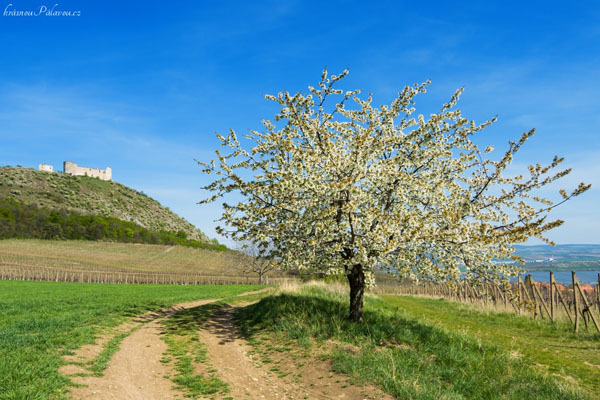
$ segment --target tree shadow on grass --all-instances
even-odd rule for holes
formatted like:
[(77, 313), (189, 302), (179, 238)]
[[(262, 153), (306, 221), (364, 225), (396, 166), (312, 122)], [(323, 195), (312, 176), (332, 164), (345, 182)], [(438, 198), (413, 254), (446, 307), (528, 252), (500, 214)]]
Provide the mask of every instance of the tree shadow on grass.
[(378, 345), (382, 343), (389, 343), (389, 339), (398, 336), (408, 339), (416, 344), (425, 343), (433, 343), (441, 345), (453, 339), (445, 338), (447, 331), (415, 320), (401, 317), (398, 313), (388, 312), (382, 312), (383, 303), (379, 302), (375, 307), (367, 303), (365, 307), (363, 323), (353, 323), (348, 320), (348, 305), (340, 300), (307, 295), (286, 294), (264, 298), (259, 302), (237, 310), (235, 315), (244, 335), (250, 337), (264, 330), (285, 332), (289, 336), (295, 339), (308, 335), (318, 339), (329, 339), (335, 337), (351, 343)]
[(194, 332), (203, 327), (204, 324), (211, 318), (220, 311), (224, 304), (220, 302), (206, 304), (193, 308), (183, 309), (178, 311), (169, 318), (164, 321), (163, 326), (165, 332), (182, 333), (187, 333)]
[[(342, 345), (329, 350), (328, 356), (332, 361), (334, 370), (351, 375), (359, 380), (375, 383), (399, 398), (429, 399), (450, 398), (470, 398), (493, 399), (501, 398), (538, 399), (578, 399), (586, 397), (560, 386), (552, 379), (538, 372), (530, 361), (515, 359), (500, 347), (486, 344), (469, 335), (454, 331), (411, 317), (379, 300), (368, 300), (365, 305), (364, 322), (359, 324), (348, 321), (348, 301), (331, 293), (285, 294), (264, 298), (259, 302), (237, 310), (235, 316), (244, 336), (250, 338), (263, 334), (273, 334), (310, 347), (312, 342), (322, 344), (329, 341)], [(355, 345), (358, 351), (346, 352), (344, 345)]]
[(220, 339), (220, 344), (226, 344), (242, 337), (237, 327), (233, 321), (233, 316), (235, 308), (222, 302), (217, 302), (178, 311), (164, 322), (164, 333), (190, 334), (202, 329), (206, 330)]

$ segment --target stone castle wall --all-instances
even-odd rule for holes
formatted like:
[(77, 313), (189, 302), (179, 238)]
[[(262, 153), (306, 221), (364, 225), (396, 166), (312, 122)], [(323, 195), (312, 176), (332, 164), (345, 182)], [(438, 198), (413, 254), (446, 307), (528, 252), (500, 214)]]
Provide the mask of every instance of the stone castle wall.
[(53, 169), (53, 167), (54, 166), (41, 163), (40, 165), (39, 163), (38, 169), (39, 171), (54, 172)]
[(91, 168), (80, 167), (75, 163), (68, 161), (64, 161), (64, 167), (63, 172), (66, 174), (81, 176), (97, 177), (102, 180), (110, 181), (112, 178), (112, 171), (110, 167), (108, 167), (104, 170)]

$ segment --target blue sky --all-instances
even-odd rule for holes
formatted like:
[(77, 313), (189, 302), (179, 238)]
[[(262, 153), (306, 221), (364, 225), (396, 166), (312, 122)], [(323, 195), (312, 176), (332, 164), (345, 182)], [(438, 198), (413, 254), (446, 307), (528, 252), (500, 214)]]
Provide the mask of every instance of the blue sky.
[[(466, 87), (459, 106), (467, 117), (482, 121), (498, 114), (499, 122), (478, 137), (479, 143), (495, 145), (498, 153), (523, 132), (535, 127), (537, 132), (515, 161), (515, 170), (534, 162), (549, 162), (556, 153), (575, 171), (559, 186), (574, 187), (581, 181), (594, 185), (589, 192), (557, 209), (554, 217), (565, 219), (566, 224), (548, 235), (559, 243), (600, 243), (600, 2), (475, 1), (471, 2), (312, 2), (308, 1), (226, 2), (179, 1), (159, 2), (72, 1), (58, 2), (8, 0), (0, 3), (0, 138), (0, 164), (34, 167), (42, 161), (61, 169), (64, 159), (95, 168), (113, 167), (113, 179), (149, 194), (213, 237), (221, 204), (196, 205), (205, 196), (199, 188), (208, 182), (193, 159), (209, 160), (218, 144), (214, 132), (226, 133), (231, 127), (241, 134), (260, 127), (260, 120), (272, 118), (276, 110), (262, 96), (284, 90), (297, 91), (317, 82), (324, 65), (333, 73), (351, 69), (342, 86), (372, 91), (377, 104), (389, 102), (404, 85), (432, 79), (430, 88), (417, 104), (417, 111), (426, 113), (441, 106), (458, 87)], [(57, 11), (78, 11), (80, 16), (11, 16), (9, 11), (31, 11), (37, 14), (42, 6)]]

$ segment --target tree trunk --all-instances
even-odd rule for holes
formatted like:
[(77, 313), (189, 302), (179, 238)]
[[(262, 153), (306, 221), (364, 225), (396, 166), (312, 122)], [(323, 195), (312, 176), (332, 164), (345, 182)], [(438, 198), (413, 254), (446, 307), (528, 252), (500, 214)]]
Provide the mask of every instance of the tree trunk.
[(351, 322), (359, 323), (363, 321), (363, 299), (365, 287), (365, 277), (362, 265), (357, 264), (352, 267), (351, 272), (347, 275), (350, 287), (350, 313), (349, 318)]
[(258, 276), (259, 274), (259, 280), (258, 284), (261, 285), (263, 284), (263, 273), (259, 271)]

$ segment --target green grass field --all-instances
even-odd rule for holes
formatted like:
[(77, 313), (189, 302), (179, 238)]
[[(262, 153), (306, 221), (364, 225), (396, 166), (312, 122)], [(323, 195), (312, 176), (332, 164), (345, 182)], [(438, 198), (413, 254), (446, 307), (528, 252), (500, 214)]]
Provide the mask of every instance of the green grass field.
[[(220, 302), (181, 311), (164, 321), (165, 339), (169, 348), (162, 361), (172, 368), (171, 380), (191, 397), (216, 395), (227, 396), (228, 384), (219, 379), (195, 333), (202, 324), (221, 308), (244, 301), (261, 300), (237, 311), (235, 319), (261, 359), (271, 362), (285, 353), (291, 360), (267, 366), (282, 376), (293, 375), (295, 368), (316, 355), (330, 361), (333, 371), (348, 375), (355, 384), (365, 382), (377, 386), (399, 399), (596, 399), (600, 390), (600, 335), (589, 333), (572, 334), (569, 324), (538, 321), (511, 314), (481, 311), (448, 301), (404, 296), (367, 297), (365, 307), (365, 324), (352, 324), (347, 321), (347, 294), (311, 284), (276, 296), (265, 292), (240, 298), (235, 295), (258, 287), (248, 285), (216, 286), (125, 285), (0, 281), (0, 399), (31, 399), (64, 398), (71, 382), (57, 371), (65, 362), (61, 357), (86, 344), (93, 343), (98, 336), (132, 317), (177, 303), (200, 299), (223, 298)], [(128, 332), (113, 337), (89, 366), (89, 371), (101, 373)], [(201, 373), (194, 367), (198, 363), (205, 365)]]
[(127, 319), (151, 310), (157, 310), (178, 303), (200, 299), (227, 297), (258, 288), (257, 286), (242, 285), (220, 286), (124, 285), (5, 281), (0, 281), (0, 399), (36, 399), (63, 398), (70, 383), (69, 379), (59, 374), (58, 369), (64, 363), (60, 357), (85, 344), (91, 343), (103, 330), (117, 325)]
[[(500, 342), (479, 339), (477, 327), (493, 330), (500, 324), (506, 324), (532, 337), (531, 346), (539, 350), (544, 344), (535, 342), (535, 337), (560, 336), (561, 327), (544, 327), (520, 317), (502, 321), (503, 316), (489, 315), (472, 311), (460, 311), (457, 306), (441, 301), (403, 297), (382, 299), (368, 298), (365, 305), (365, 323), (356, 325), (346, 321), (348, 313), (346, 295), (333, 293), (317, 287), (308, 287), (297, 292), (268, 297), (258, 303), (239, 310), (237, 316), (244, 333), (259, 353), (266, 354), (280, 347), (313, 349), (331, 362), (334, 370), (351, 376), (355, 381), (373, 383), (399, 399), (575, 399), (598, 398), (590, 378), (575, 382), (553, 375), (526, 355), (521, 356)], [(583, 348), (593, 346), (589, 351), (598, 351), (594, 337), (582, 336), (564, 338), (564, 345)], [(438, 322), (437, 316), (427, 316), (415, 304), (426, 308), (437, 301), (440, 305), (436, 310), (445, 317)], [(459, 316), (472, 314), (472, 330), (463, 327)], [(568, 364), (561, 372), (574, 375), (574, 364)], [(443, 322), (452, 320), (456, 315), (457, 322), (446, 328)], [(552, 361), (559, 364), (563, 358), (559, 355)], [(301, 351), (295, 357), (302, 358)]]
[(545, 320), (534, 320), (527, 316), (519, 316), (513, 313), (504, 313), (477, 311), (465, 305), (441, 300), (404, 296), (383, 296), (388, 303), (414, 318), (475, 337), (485, 343), (499, 347), (517, 356), (533, 362), (539, 370), (567, 381), (572, 381), (590, 393), (600, 393), (600, 334), (595, 333), (595, 328), (591, 327), (588, 334), (583, 328), (581, 333), (573, 334), (573, 325), (566, 320), (555, 322)]

